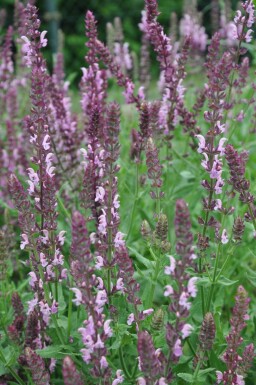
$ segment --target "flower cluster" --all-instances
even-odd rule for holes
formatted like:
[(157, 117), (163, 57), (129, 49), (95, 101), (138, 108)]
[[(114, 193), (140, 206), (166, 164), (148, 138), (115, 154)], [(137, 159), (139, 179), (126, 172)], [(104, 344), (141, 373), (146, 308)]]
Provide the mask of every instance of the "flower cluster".
[(242, 357), (239, 354), (238, 350), (243, 341), (241, 335), (241, 331), (245, 328), (246, 324), (245, 321), (249, 319), (248, 310), (248, 305), (250, 301), (245, 290), (242, 286), (239, 286), (235, 300), (236, 300), (233, 310), (233, 315), (230, 321), (231, 327), (230, 332), (226, 338), (227, 344), (226, 350), (223, 356), (223, 360), (228, 368), (223, 372), (217, 371), (217, 383), (225, 385), (245, 385), (244, 378), (250, 366), (254, 357), (254, 349), (253, 344), (247, 345), (244, 349)]
[[(171, 353), (169, 357), (170, 362), (177, 362), (182, 353), (181, 339), (187, 338), (191, 333), (193, 329), (192, 325), (186, 322), (191, 305), (190, 299), (196, 297), (197, 291), (196, 283), (198, 278), (196, 277), (191, 277), (186, 273), (186, 269), (194, 264), (194, 260), (196, 257), (193, 250), (193, 237), (190, 231), (191, 229), (191, 225), (188, 208), (186, 203), (183, 199), (176, 202), (175, 224), (176, 242), (176, 251), (180, 259), (177, 259), (172, 256), (169, 256), (170, 264), (165, 267), (165, 274), (169, 275), (174, 282), (175, 280), (175, 285), (167, 285), (165, 288), (164, 296), (170, 299), (169, 311), (176, 315), (175, 323), (168, 323), (166, 327), (166, 339)], [(169, 372), (167, 378), (169, 378)]]

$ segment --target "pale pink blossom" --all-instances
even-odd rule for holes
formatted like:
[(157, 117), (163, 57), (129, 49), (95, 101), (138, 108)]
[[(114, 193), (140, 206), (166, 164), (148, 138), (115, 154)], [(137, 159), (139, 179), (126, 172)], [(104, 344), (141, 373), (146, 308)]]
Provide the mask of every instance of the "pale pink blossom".
[(224, 144), (227, 140), (227, 138), (221, 138), (218, 145), (217, 150), (218, 151), (219, 151), (221, 156), (224, 156), (225, 152), (225, 149)]
[(165, 286), (164, 296), (167, 297), (167, 296), (171, 296), (174, 292), (173, 287), (170, 285), (166, 285), (168, 286)]
[(105, 190), (102, 186), (98, 186), (100, 187), (97, 187), (96, 192), (95, 202), (103, 202), (104, 200), (105, 194)]
[(101, 369), (104, 369), (108, 367), (108, 363), (105, 356), (102, 356), (100, 360), (100, 365)]
[(194, 329), (192, 325), (188, 324), (186, 324), (182, 327), (181, 332), (183, 340), (184, 339), (188, 337), (191, 333), (193, 330)]
[(119, 292), (120, 290), (123, 294), (124, 292), (125, 287), (124, 285), (123, 278), (119, 278), (117, 281), (116, 286), (116, 288)]
[(22, 250), (26, 247), (25, 246), (29, 244), (29, 242), (27, 234), (21, 234), (21, 236), (23, 239), (23, 240), (20, 245), (20, 247)]
[(82, 302), (82, 294), (80, 290), (76, 288), (70, 288), (71, 291), (74, 292), (75, 296), (76, 296), (75, 299), (72, 300), (73, 303), (77, 306), (79, 306)]
[(42, 145), (45, 151), (49, 150), (50, 148), (50, 137), (47, 133), (47, 136), (46, 134), (42, 143)]
[(96, 233), (94, 232), (93, 231), (90, 235), (90, 240), (91, 244), (95, 244), (97, 238), (96, 237)]
[(158, 385), (168, 385), (165, 378), (163, 377), (161, 377), (158, 382)]
[(33, 182), (29, 180), (27, 181), (29, 185), (28, 191), (29, 193), (29, 195), (33, 195), (35, 191), (35, 186)]
[(146, 382), (146, 381), (143, 377), (139, 377), (138, 379), (137, 377), (137, 385), (147, 385)]
[(199, 146), (197, 152), (200, 153), (204, 152), (206, 143), (205, 138), (201, 135), (195, 135), (195, 137), (197, 137), (199, 141)]
[(215, 206), (214, 205), (214, 210), (220, 210), (222, 207), (222, 201), (220, 199), (216, 199)]
[(47, 325), (48, 325), (50, 317), (51, 311), (51, 310), (48, 304), (42, 301), (40, 301), (39, 304), (40, 310), (42, 314), (42, 317), (44, 321), (46, 324)]
[(49, 234), (48, 230), (42, 230), (42, 231), (44, 235), (45, 236), (42, 236), (40, 237), (42, 242), (45, 244), (49, 241)]
[(128, 316), (127, 323), (129, 325), (131, 325), (135, 320), (134, 313), (132, 313)]
[(99, 290), (96, 297), (96, 303), (98, 307), (97, 311), (99, 312), (97, 313), (101, 313), (103, 310), (103, 306), (106, 304), (107, 300), (107, 294), (105, 290)]
[(57, 237), (58, 241), (59, 242), (61, 246), (63, 246), (65, 239), (65, 235), (66, 231), (62, 231), (64, 230), (60, 231), (60, 232)]
[(98, 334), (97, 336), (97, 340), (95, 344), (94, 343), (94, 348), (97, 349), (103, 349), (104, 347), (104, 343), (101, 339), (100, 335)]
[(85, 363), (89, 364), (91, 360), (91, 350), (89, 349), (81, 349), (80, 352), (82, 353), (82, 357)]
[(183, 354), (182, 353), (181, 340), (179, 339), (177, 339), (173, 348), (173, 352), (174, 356), (179, 357)]
[(154, 309), (152, 308), (144, 310), (143, 309), (143, 314), (148, 316), (152, 314), (154, 311)]
[(246, 32), (245, 39), (246, 43), (250, 43), (252, 40), (253, 36), (252, 35), (253, 31), (254, 30), (250, 29)]
[(170, 266), (166, 266), (165, 269), (165, 274), (172, 275), (173, 271), (174, 272), (176, 265), (176, 261), (174, 257), (170, 255), (169, 257), (170, 261)]
[(223, 378), (223, 373), (219, 371), (216, 371), (217, 380), (217, 384), (220, 384), (222, 382)]
[(111, 325), (109, 324), (113, 321), (110, 319), (104, 322), (104, 327), (103, 325), (104, 332), (107, 337), (111, 337), (113, 334), (113, 332), (109, 325)]
[(124, 234), (123, 233), (119, 231), (116, 235), (114, 241), (115, 248), (125, 247), (123, 246), (125, 246), (125, 242), (123, 238), (124, 236)]
[(188, 292), (191, 296), (191, 297), (195, 298), (197, 293), (197, 290), (196, 283), (198, 280), (198, 278), (197, 277), (193, 277), (189, 279), (188, 284), (188, 288), (187, 286)]
[(99, 221), (98, 230), (100, 234), (105, 235), (107, 234), (107, 224), (106, 213), (104, 209), (102, 209), (102, 213), (99, 217)]
[(50, 366), (49, 364), (49, 369), (50, 373), (53, 373), (55, 369), (57, 361), (56, 359), (52, 358), (51, 357)]
[(223, 244), (227, 244), (229, 241), (226, 229), (223, 229), (223, 231), (221, 237), (221, 243)]
[(123, 383), (124, 379), (124, 375), (123, 377), (122, 372), (121, 370), (117, 370), (116, 373), (116, 378), (112, 383), (112, 385), (117, 385), (121, 383)]
[(28, 174), (29, 178), (34, 184), (38, 184), (39, 180), (38, 173), (31, 168), (26, 169), (28, 170)]
[(53, 299), (53, 302), (51, 308), (51, 312), (52, 314), (56, 314), (58, 311), (58, 304), (55, 299), (54, 301)]
[(47, 31), (42, 31), (40, 35), (40, 42), (42, 47), (46, 47), (47, 45), (47, 38), (46, 40), (45, 36), (47, 33)]
[(31, 272), (28, 274), (30, 277), (30, 279), (29, 283), (32, 288), (34, 288), (35, 284), (38, 280), (36, 275), (35, 272)]
[(216, 125), (218, 129), (220, 132), (220, 133), (224, 133), (225, 131), (225, 124), (221, 124), (220, 121), (217, 121)]
[(40, 252), (40, 262), (42, 266), (42, 267), (46, 267), (48, 263), (48, 260), (47, 262), (46, 257), (44, 253)]
[(188, 294), (186, 292), (182, 292), (180, 297), (179, 300), (179, 305), (182, 306), (188, 310), (190, 309), (191, 305), (190, 301), (189, 303), (188, 300)]
[(38, 302), (38, 298), (37, 293), (35, 293), (35, 297), (31, 300), (27, 302), (28, 304), (28, 314), (27, 312), (28, 316), (34, 309)]
[(101, 256), (97, 256), (96, 259), (95, 269), (97, 270), (101, 270), (101, 269), (104, 265), (104, 261), (102, 257)]

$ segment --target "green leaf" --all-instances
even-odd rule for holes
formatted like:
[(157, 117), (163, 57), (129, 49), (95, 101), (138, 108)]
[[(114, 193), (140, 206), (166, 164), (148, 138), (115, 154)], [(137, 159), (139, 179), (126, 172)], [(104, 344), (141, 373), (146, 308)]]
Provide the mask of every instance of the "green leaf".
[(184, 373), (179, 373), (177, 376), (186, 381), (189, 383), (193, 383), (194, 381), (193, 375), (192, 374)]
[(200, 378), (201, 377), (205, 376), (205, 374), (207, 374), (215, 370), (215, 368), (208, 368), (206, 369), (200, 370), (198, 374), (199, 380)]
[(208, 277), (204, 277), (202, 278), (198, 278), (197, 283), (198, 286), (202, 286), (207, 287), (211, 286), (211, 282), (209, 278)]
[(239, 282), (238, 280), (234, 281), (229, 279), (224, 276), (221, 276), (219, 280), (218, 279), (218, 284), (225, 286), (229, 286), (233, 285), (238, 282)]
[(39, 355), (43, 358), (47, 358), (62, 359), (64, 354), (66, 354), (67, 353), (63, 352), (63, 346), (61, 345), (52, 345), (42, 349), (37, 349), (36, 352)]
[(152, 261), (150, 261), (150, 260), (146, 258), (142, 255), (135, 249), (131, 247), (128, 247), (128, 248), (136, 257), (136, 259), (146, 267), (151, 270), (152, 270)]

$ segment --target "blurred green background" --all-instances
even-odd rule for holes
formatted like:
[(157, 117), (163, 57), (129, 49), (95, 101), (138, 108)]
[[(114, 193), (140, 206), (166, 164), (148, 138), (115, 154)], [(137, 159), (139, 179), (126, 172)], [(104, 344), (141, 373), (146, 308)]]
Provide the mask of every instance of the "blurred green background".
[[(125, 41), (129, 42), (131, 50), (139, 54), (140, 40), (141, 34), (138, 27), (141, 17), (141, 12), (144, 6), (144, 0), (38, 0), (36, 4), (40, 11), (40, 15), (42, 22), (42, 29), (48, 30), (49, 45), (46, 51), (47, 60), (51, 68), (51, 53), (56, 51), (58, 45), (56, 37), (59, 27), (64, 34), (63, 45), (64, 43), (65, 65), (68, 74), (73, 74), (79, 77), (78, 72), (84, 64), (84, 59), (85, 53), (84, 18), (85, 12), (89, 9), (93, 11), (98, 21), (99, 35), (102, 40), (106, 41), (106, 22), (112, 22), (117, 15), (121, 18), (123, 25)], [(179, 19), (181, 19), (185, 0), (158, 0), (160, 13), (159, 20), (168, 32), (171, 12), (176, 12)], [(198, 0), (198, 10), (203, 14), (203, 23), (209, 36), (211, 34), (210, 13), (212, 0)], [(6, 8), (7, 12), (6, 25), (11, 24), (13, 16), (13, 11), (15, 0), (0, 0), (0, 8)], [(229, 1), (234, 11), (236, 6), (237, 0), (219, 0), (219, 4)], [(195, 0), (189, 0), (188, 4)]]

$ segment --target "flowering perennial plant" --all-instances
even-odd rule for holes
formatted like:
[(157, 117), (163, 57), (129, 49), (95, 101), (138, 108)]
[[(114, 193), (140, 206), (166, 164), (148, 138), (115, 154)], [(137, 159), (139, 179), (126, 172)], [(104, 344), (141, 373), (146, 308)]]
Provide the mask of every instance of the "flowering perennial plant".
[[(227, 2), (211, 1), (212, 34), (203, 25), (196, 1), (184, 1), (184, 12), (178, 28), (177, 15), (171, 15), (171, 34), (166, 33), (158, 18), (159, 13), (157, 0), (146, 0), (139, 27), (141, 35), (140, 75), (136, 76), (136, 61), (127, 44), (119, 17), (107, 25), (108, 37), (107, 45), (99, 39), (96, 19), (92, 11), (85, 9), (85, 57), (79, 87), (80, 104), (74, 108), (72, 96), (65, 72), (63, 52), (57, 52), (51, 74), (42, 53), (47, 47), (48, 32), (40, 30), (39, 11), (30, 0), (27, 5), (15, 1), (14, 25), (8, 27), (0, 43), (0, 284), (0, 384), (39, 385), (47, 384), (82, 385), (175, 385), (192, 384), (255, 385), (254, 323), (250, 319), (250, 309), (254, 309), (256, 216), (253, 166), (255, 159), (255, 84), (251, 82), (253, 59), (255, 8), (252, 0), (243, 1), (234, 13)], [(151, 72), (151, 45), (155, 53), (159, 70), (158, 88)], [(112, 77), (122, 89), (124, 100), (122, 106), (117, 103), (118, 88), (112, 88)], [(0, 9), (0, 27), (5, 15)]]

